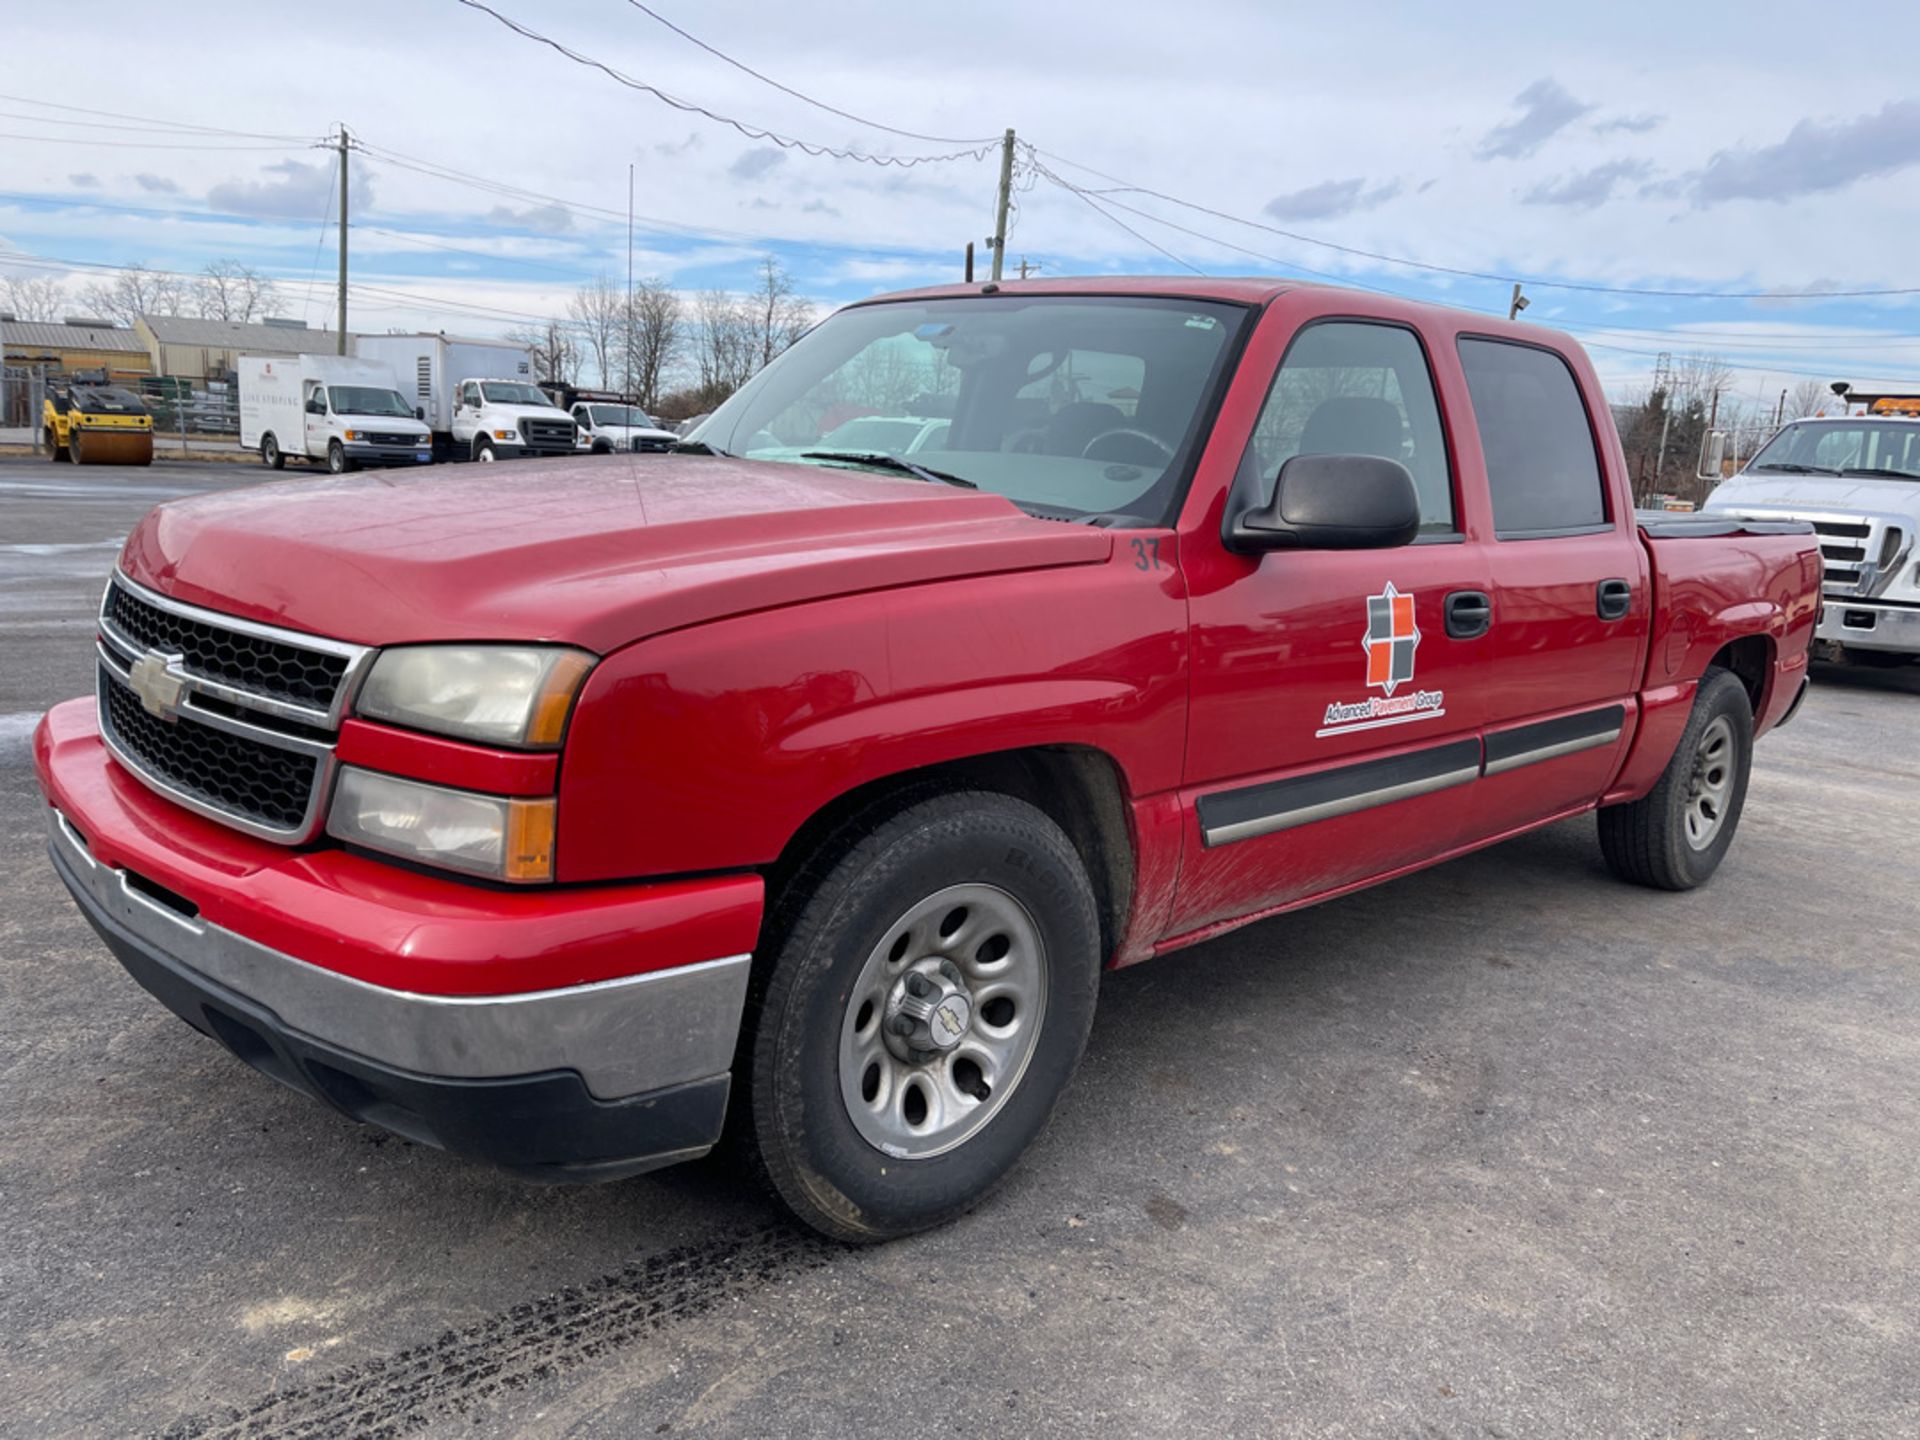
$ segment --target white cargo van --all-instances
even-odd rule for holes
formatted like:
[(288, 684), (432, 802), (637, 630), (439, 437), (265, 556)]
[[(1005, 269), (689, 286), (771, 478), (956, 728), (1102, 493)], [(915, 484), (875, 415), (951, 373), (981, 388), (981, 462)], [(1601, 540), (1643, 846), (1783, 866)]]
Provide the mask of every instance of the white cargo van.
[(392, 366), (433, 432), (436, 452), (445, 459), (489, 461), (531, 455), (571, 455), (577, 446), (575, 422), (534, 385), (531, 349), (511, 342), (461, 339), (439, 334), (401, 335), (362, 335), (356, 341), (357, 355)]
[(280, 470), (288, 457), (322, 465), (335, 474), (367, 465), (387, 466), (432, 463), (431, 435), (412, 404), (397, 391), (391, 369), (374, 361), (330, 355), (267, 356), (238, 358), (240, 447), (258, 454), (267, 467)]

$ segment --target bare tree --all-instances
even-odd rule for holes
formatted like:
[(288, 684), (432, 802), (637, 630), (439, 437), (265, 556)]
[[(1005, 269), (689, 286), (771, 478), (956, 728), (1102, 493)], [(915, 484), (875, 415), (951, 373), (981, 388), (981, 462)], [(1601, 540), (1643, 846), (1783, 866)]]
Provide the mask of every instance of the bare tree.
[(83, 293), (82, 298), (88, 311), (105, 317), (129, 327), (140, 314), (178, 315), (185, 306), (186, 294), (178, 278), (169, 274), (151, 271), (137, 263), (122, 267), (110, 281), (93, 283)]
[(1823, 415), (1834, 402), (1835, 398), (1828, 384), (1817, 380), (1805, 379), (1795, 384), (1789, 392), (1785, 403), (1783, 419), (1788, 420)]
[(550, 320), (544, 323), (521, 327), (507, 332), (508, 339), (527, 346), (532, 350), (538, 380), (543, 383), (571, 384), (577, 376), (580, 358), (580, 348), (572, 329), (562, 321)]
[(650, 408), (657, 402), (662, 382), (678, 352), (682, 338), (682, 307), (679, 295), (656, 279), (638, 283), (629, 299), (627, 317), (628, 389), (637, 396), (643, 408)]
[(0, 310), (10, 314), (20, 321), (45, 322), (60, 319), (68, 301), (63, 282), (54, 276), (35, 276), (7, 275), (0, 282)]
[(695, 302), (698, 336), (696, 367), (700, 389), (713, 397), (710, 403), (717, 403), (752, 376), (759, 363), (754, 311), (724, 290), (704, 291)]
[(626, 360), (622, 335), (625, 316), (620, 288), (604, 275), (578, 288), (568, 304), (568, 314), (582, 343), (591, 356), (602, 387), (616, 384), (616, 371)]
[(791, 278), (775, 256), (767, 255), (761, 262), (759, 284), (746, 303), (750, 313), (758, 368), (792, 345), (812, 322), (812, 303), (796, 294)]
[(194, 283), (194, 305), (201, 318), (248, 323), (267, 314), (278, 304), (278, 291), (273, 282), (237, 260), (223, 259), (209, 263)]

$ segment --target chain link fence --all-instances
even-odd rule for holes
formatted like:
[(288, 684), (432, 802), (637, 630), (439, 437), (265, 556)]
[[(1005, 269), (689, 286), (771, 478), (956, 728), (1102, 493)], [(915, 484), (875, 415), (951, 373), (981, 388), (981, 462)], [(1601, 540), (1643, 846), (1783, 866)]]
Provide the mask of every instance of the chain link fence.
[(43, 367), (6, 366), (0, 369), (0, 443), (27, 444), (40, 451), (40, 445), (46, 382)]

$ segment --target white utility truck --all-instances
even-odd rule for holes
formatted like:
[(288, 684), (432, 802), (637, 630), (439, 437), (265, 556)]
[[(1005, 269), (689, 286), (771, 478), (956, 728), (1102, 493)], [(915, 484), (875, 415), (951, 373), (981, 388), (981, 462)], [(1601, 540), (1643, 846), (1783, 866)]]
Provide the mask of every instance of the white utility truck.
[(257, 453), (268, 468), (281, 469), (288, 458), (324, 465), (335, 474), (365, 466), (416, 465), (433, 461), (431, 434), (412, 403), (399, 393), (391, 369), (372, 360), (326, 354), (238, 358), (240, 448)]
[(440, 333), (361, 336), (355, 341), (358, 356), (391, 366), (433, 432), (435, 453), (445, 459), (490, 461), (532, 455), (572, 455), (576, 448), (576, 425), (534, 383), (531, 349), (511, 342), (453, 338)]

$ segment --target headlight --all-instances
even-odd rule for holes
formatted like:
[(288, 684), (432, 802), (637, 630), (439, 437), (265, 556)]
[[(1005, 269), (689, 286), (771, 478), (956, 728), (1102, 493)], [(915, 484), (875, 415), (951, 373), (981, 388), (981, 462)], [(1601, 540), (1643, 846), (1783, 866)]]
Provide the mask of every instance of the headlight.
[(416, 437), (415, 442), (417, 446), (425, 447), (431, 444), (431, 434), (423, 434)]
[(442, 788), (351, 767), (342, 767), (326, 826), (334, 838), (421, 863), (516, 884), (552, 880), (556, 801), (551, 797), (524, 800)]
[(359, 437), (357, 432), (351, 429), (348, 429), (343, 432), (343, 439), (349, 442), (356, 441)]
[(357, 715), (464, 739), (517, 748), (552, 748), (560, 743), (574, 698), (595, 658), (583, 651), (554, 647), (490, 645), (423, 645), (388, 648), (379, 654), (354, 705)]
[(517, 437), (515, 429), (505, 429), (503, 430), (497, 430), (493, 432), (494, 438), (504, 441), (515, 441)]

